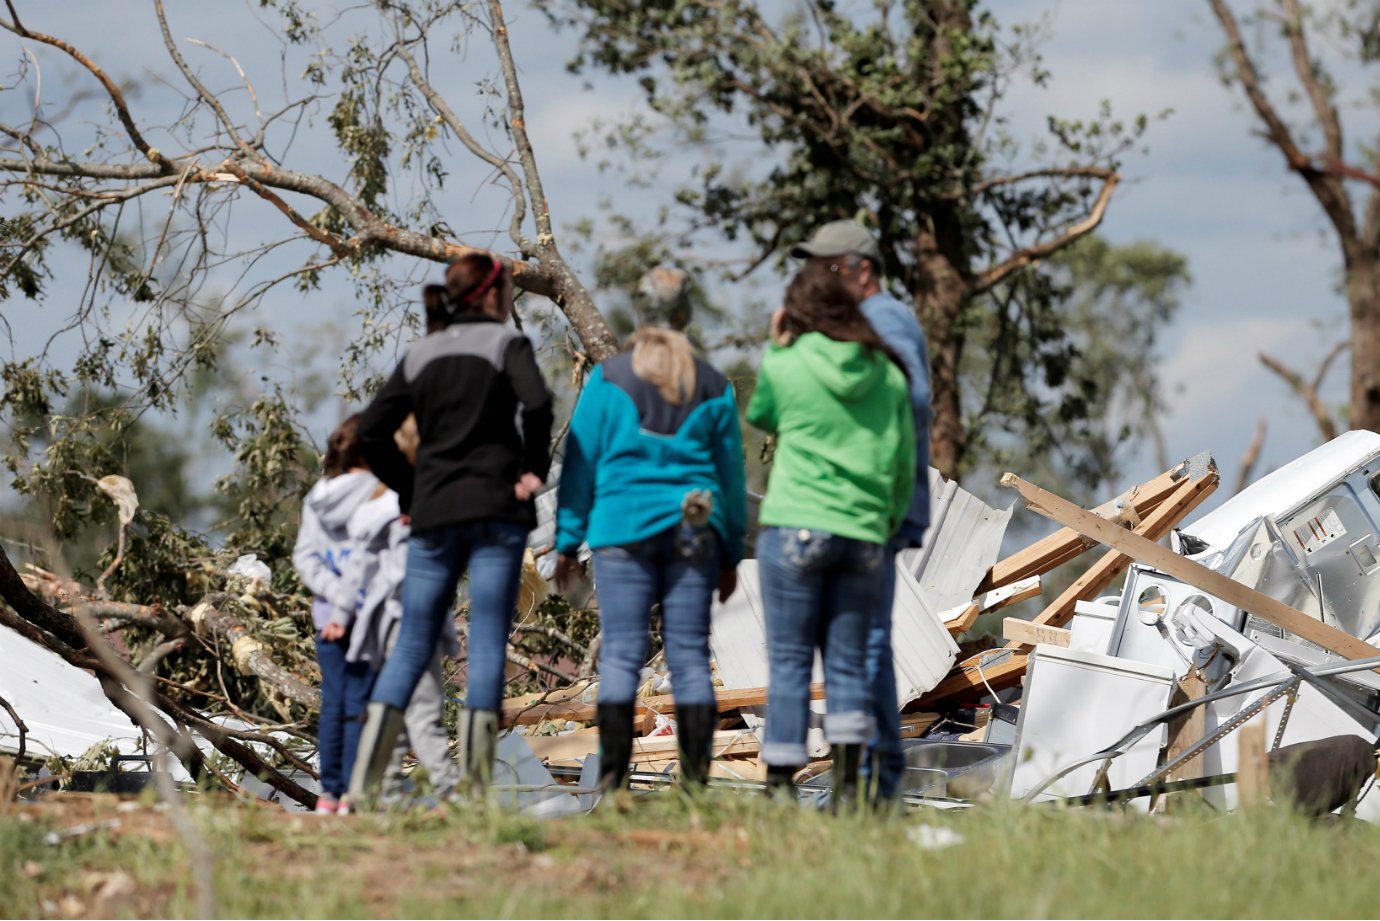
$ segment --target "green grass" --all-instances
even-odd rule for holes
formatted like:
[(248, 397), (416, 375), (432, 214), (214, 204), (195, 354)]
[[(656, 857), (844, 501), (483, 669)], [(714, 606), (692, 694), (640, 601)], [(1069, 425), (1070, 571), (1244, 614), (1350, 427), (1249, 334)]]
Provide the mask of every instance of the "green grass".
[[(743, 798), (723, 797), (692, 807), (671, 795), (638, 800), (629, 811), (541, 823), (506, 814), (318, 819), (224, 805), (194, 809), (195, 822), (214, 851), (217, 913), (229, 917), (925, 917), (1369, 917), (1376, 913), (1369, 872), (1380, 863), (1380, 828), (1359, 823), (1318, 824), (1274, 808), (1229, 816), (1202, 811), (1166, 819), (1115, 812), (1073, 812), (995, 804), (964, 812), (927, 812), (891, 819), (834, 818)], [(31, 821), (0, 820), (0, 916), (107, 914), (119, 917), (193, 914), (195, 888), (184, 853), (163, 814), (147, 810), (114, 814), (122, 827), (46, 844), (45, 831), (77, 824), (71, 815), (30, 809)], [(951, 828), (963, 842), (942, 849), (924, 850), (907, 834), (921, 824)], [(122, 870), (136, 884), (102, 902), (99, 882)]]

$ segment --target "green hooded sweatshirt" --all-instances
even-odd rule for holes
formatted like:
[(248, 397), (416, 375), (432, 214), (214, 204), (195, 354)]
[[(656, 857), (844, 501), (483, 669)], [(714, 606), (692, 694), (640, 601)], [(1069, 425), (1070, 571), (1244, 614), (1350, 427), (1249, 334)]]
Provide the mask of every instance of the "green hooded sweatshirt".
[(758, 517), (763, 525), (819, 530), (868, 542), (885, 543), (895, 534), (905, 515), (914, 489), (915, 459), (914, 424), (905, 375), (884, 353), (856, 343), (836, 341), (812, 331), (787, 347), (770, 346), (763, 357), (757, 385), (747, 410), (748, 423), (778, 437), (767, 492)]

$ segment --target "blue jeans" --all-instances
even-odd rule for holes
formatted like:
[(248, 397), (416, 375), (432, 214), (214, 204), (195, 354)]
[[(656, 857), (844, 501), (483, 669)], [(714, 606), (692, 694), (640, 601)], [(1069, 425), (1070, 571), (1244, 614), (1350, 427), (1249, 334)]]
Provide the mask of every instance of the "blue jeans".
[(515, 521), (480, 520), (432, 528), (411, 534), (402, 596), (403, 612), (396, 647), (388, 657), (374, 689), (372, 700), (404, 710), (435, 655), (445, 619), (451, 615), (460, 577), (468, 566), (470, 599), (466, 704), (471, 709), (500, 710), (506, 665), (506, 651), (518, 590), (528, 527)]
[(881, 799), (892, 799), (898, 794), (905, 769), (905, 758), (901, 742), (899, 705), (892, 644), (892, 620), (896, 581), (896, 558), (898, 551), (913, 544), (894, 540), (886, 548), (881, 585), (882, 593), (868, 632), (867, 651), (868, 682), (872, 693), (875, 734), (869, 744), (863, 760), (860, 774), (865, 784), (871, 777), (874, 758), (876, 763), (876, 796)]
[(675, 526), (651, 538), (630, 545), (598, 548), (594, 554), (594, 569), (599, 602), (602, 639), (599, 662), (600, 703), (626, 704), (634, 702), (641, 670), (647, 659), (652, 605), (660, 602), (665, 653), (677, 705), (705, 705), (715, 701), (709, 664), (710, 608), (717, 579), (719, 548), (712, 529), (705, 527), (683, 537)]
[(366, 708), (376, 674), (366, 662), (346, 662), (349, 636), (333, 642), (323, 641), (318, 630), (314, 636), (321, 673), (321, 706), (318, 723), (318, 745), (320, 764), (320, 781), (323, 792), (338, 798), (346, 791), (357, 751)]
[(756, 544), (766, 625), (769, 666), (768, 708), (761, 760), (770, 765), (797, 766), (809, 761), (806, 739), (810, 720), (810, 685), (816, 648), (822, 652), (826, 694), (825, 739), (832, 744), (864, 744), (872, 738), (873, 726), (866, 662), (868, 631), (880, 599), (882, 566), (886, 555), (882, 545), (806, 529), (772, 527), (762, 529)]

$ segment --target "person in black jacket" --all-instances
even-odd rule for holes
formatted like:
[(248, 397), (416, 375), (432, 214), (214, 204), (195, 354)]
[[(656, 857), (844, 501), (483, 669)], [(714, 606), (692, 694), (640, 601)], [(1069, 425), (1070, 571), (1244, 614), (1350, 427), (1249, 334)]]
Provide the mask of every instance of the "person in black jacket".
[[(398, 643), (375, 684), (350, 786), (350, 798), (358, 803), (376, 792), (409, 699), (433, 657), (444, 621), (451, 616), (459, 577), (468, 569), (470, 598), (466, 706), (459, 723), (460, 762), (468, 786), (482, 791), (491, 774), (501, 705), (507, 643), (517, 595), (527, 534), (536, 522), (533, 498), (548, 474), (553, 405), (527, 338), (507, 323), (512, 311), (512, 277), (503, 262), (484, 254), (470, 254), (449, 266), (445, 285), (450, 325), (416, 343), (364, 413), (360, 423), (361, 451), (379, 479), (397, 492), (403, 514), (410, 516), (412, 530), (402, 598), (403, 612)], [(394, 444), (393, 434), (409, 414), (415, 414), (420, 438), (415, 470)], [(521, 406), (521, 432), (514, 421)]]

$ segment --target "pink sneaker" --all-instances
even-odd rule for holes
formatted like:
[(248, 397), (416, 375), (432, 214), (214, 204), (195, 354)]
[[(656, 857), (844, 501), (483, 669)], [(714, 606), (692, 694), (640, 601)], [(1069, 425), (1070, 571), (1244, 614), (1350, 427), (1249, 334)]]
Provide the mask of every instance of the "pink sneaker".
[(340, 809), (341, 804), (333, 796), (324, 793), (319, 795), (314, 811), (316, 814), (327, 815), (332, 815), (337, 813)]
[(336, 814), (341, 815), (350, 815), (354, 811), (348, 798), (342, 796), (337, 805)]

